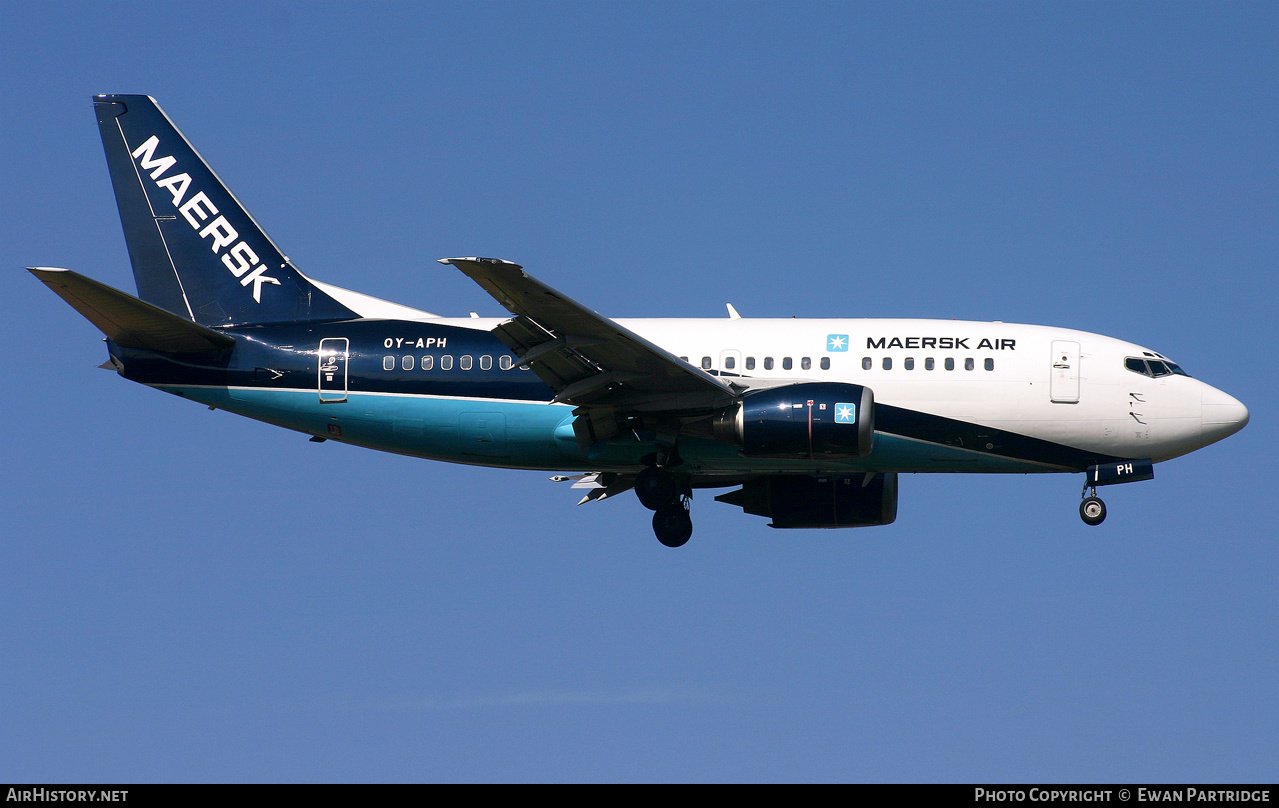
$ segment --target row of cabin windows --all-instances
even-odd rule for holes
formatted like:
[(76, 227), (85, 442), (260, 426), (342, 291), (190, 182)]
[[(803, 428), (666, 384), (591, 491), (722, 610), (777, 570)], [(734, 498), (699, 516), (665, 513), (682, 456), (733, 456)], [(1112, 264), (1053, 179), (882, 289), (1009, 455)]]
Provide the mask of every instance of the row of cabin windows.
[[(413, 371), (419, 362), (414, 355), (403, 355), (397, 362), (403, 371)], [(463, 355), (457, 358), (457, 367), (464, 371), (472, 370), (476, 364), (472, 355)], [(451, 354), (438, 357), (439, 370), (448, 371), (454, 369), (454, 358)], [(427, 371), (434, 369), (437, 357), (425, 355), (420, 358), (420, 369)], [(511, 370), (515, 363), (510, 355), (503, 355), (497, 358), (500, 370)], [(487, 371), (493, 368), (493, 357), (489, 355), (479, 356), (479, 369)], [(386, 355), (383, 359), (383, 369), (389, 371), (396, 370), (397, 358), (393, 355)], [(724, 360), (724, 370), (735, 370), (736, 358), (728, 355)], [(744, 361), (744, 370), (756, 369), (756, 357), (747, 356)], [(800, 357), (800, 369), (809, 371), (812, 367), (812, 358)], [(793, 370), (793, 357), (782, 357), (781, 368), (785, 370)], [(763, 370), (773, 370), (775, 366), (773, 357), (763, 357)], [(903, 360), (904, 370), (914, 370), (916, 360), (911, 356)], [(706, 370), (712, 369), (712, 357), (704, 355), (701, 359), (701, 367)], [(883, 357), (881, 367), (885, 370), (892, 370), (894, 360), (890, 357)], [(952, 372), (956, 367), (954, 358), (944, 358), (944, 368)], [(862, 359), (862, 370), (871, 370), (874, 362), (869, 356)], [(930, 357), (924, 359), (924, 369), (930, 371), (935, 369), (935, 360)], [(823, 371), (830, 369), (830, 357), (820, 357), (820, 367)], [(985, 358), (983, 368), (987, 371), (994, 371), (994, 358)], [(964, 369), (970, 371), (975, 369), (975, 360), (967, 357), (964, 361)], [(1134, 367), (1136, 361), (1129, 359), (1128, 364), (1129, 369), (1143, 372)], [(688, 361), (688, 357), (682, 356), (681, 360)], [(529, 370), (528, 365), (520, 370)], [(1182, 372), (1178, 367), (1175, 372)]]
[[(736, 370), (736, 357), (726, 356), (723, 360), (723, 370)], [(711, 370), (713, 365), (712, 356), (702, 356), (700, 365), (703, 370)], [(744, 360), (744, 370), (756, 370), (756, 357), (748, 356)], [(792, 357), (783, 357), (781, 361), (781, 367), (784, 371), (793, 369), (794, 363)], [(800, 368), (809, 371), (812, 367), (812, 357), (800, 357)], [(775, 361), (773, 357), (763, 357), (763, 370), (773, 370), (775, 366)], [(830, 370), (830, 357), (822, 357), (819, 364), (822, 370)], [(680, 356), (681, 360), (688, 362), (690, 357)]]
[[(405, 355), (399, 358), (399, 367), (405, 371), (413, 371), (419, 362), (416, 356)], [(457, 358), (457, 368), (467, 372), (475, 367), (475, 359), (470, 355), (463, 355)], [(438, 369), (448, 371), (454, 369), (454, 357), (450, 355), (438, 356)], [(429, 371), (435, 368), (437, 358), (431, 355), (425, 355), (420, 358), (420, 369)], [(501, 370), (511, 370), (514, 365), (513, 358), (508, 355), (498, 356), (498, 365)], [(493, 366), (493, 356), (483, 355), (478, 358), (478, 366), (480, 370), (491, 370)], [(393, 355), (385, 355), (382, 364), (384, 370), (391, 371), (396, 369), (398, 359)], [(529, 370), (526, 365), (520, 370)]]
[[(948, 357), (944, 359), (944, 367), (948, 372), (956, 369), (956, 362), (954, 358)], [(904, 369), (909, 371), (915, 369), (916, 360), (912, 357), (908, 357), (903, 360)], [(930, 357), (924, 359), (924, 370), (933, 371), (936, 367), (934, 358)], [(968, 371), (975, 370), (976, 364), (974, 358), (964, 358), (964, 369)], [(893, 367), (893, 359), (885, 356), (882, 360), (882, 369), (891, 371)], [(871, 357), (864, 357), (862, 361), (862, 370), (871, 370), (873, 366), (873, 361)], [(994, 371), (994, 358), (984, 358), (984, 370), (989, 371)]]

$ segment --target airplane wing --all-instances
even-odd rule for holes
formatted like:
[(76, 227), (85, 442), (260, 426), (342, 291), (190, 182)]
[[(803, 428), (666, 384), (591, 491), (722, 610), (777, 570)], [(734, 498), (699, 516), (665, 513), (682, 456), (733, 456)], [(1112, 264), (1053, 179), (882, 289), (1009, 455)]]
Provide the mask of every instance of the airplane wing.
[(732, 402), (745, 389), (687, 363), (613, 321), (589, 309), (525, 273), (520, 265), (498, 259), (472, 257), (440, 259), (440, 263), (456, 266), (516, 316), (492, 332), (556, 392), (555, 401), (573, 404), (584, 410), (592, 410), (597, 426), (602, 426), (601, 410), (674, 417), (704, 413)]

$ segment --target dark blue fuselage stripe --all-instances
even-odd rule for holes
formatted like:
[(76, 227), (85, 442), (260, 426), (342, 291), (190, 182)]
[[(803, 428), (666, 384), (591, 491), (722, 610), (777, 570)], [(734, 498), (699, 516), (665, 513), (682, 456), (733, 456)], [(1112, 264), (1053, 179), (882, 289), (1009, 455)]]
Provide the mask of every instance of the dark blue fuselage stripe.
[(875, 403), (875, 425), (876, 431), (930, 443), (1083, 471), (1089, 466), (1122, 459), (1114, 456), (1092, 452), (1004, 430), (884, 404)]

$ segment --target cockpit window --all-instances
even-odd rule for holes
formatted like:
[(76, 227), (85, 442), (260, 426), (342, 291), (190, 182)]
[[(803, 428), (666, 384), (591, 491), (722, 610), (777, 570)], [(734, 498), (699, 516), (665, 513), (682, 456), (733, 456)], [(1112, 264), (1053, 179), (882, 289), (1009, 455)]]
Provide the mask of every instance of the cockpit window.
[(1126, 357), (1125, 362), (1125, 368), (1133, 372), (1152, 377), (1161, 377), (1173, 374), (1190, 377), (1187, 373), (1174, 363), (1168, 360), (1146, 359), (1135, 357)]

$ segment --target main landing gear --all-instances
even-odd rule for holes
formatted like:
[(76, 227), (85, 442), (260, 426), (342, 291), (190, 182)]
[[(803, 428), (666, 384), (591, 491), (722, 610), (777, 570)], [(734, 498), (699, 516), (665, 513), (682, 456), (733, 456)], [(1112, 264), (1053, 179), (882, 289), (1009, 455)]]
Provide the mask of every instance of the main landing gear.
[(1103, 501), (1096, 496), (1096, 487), (1085, 484), (1083, 493), (1091, 492), (1088, 496), (1084, 497), (1079, 508), (1080, 516), (1085, 523), (1091, 526), (1100, 525), (1106, 518), (1106, 507)]
[(687, 499), (680, 496), (676, 501), (666, 504), (655, 511), (652, 524), (655, 534), (660, 542), (667, 547), (681, 547), (690, 539), (693, 527)]
[(648, 466), (637, 475), (634, 487), (641, 504), (655, 512), (652, 521), (654, 531), (659, 541), (667, 547), (679, 547), (688, 542), (692, 532), (692, 522), (689, 510), (689, 495), (676, 477), (665, 466)]

